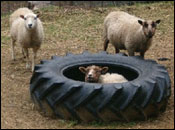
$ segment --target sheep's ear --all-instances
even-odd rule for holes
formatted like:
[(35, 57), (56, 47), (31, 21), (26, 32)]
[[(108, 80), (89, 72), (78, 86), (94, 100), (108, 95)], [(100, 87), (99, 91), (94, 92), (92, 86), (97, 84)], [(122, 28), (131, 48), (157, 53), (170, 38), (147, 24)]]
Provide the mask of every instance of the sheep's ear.
[(142, 25), (143, 25), (143, 21), (139, 20), (138, 19), (138, 23)]
[(82, 73), (86, 73), (86, 71), (87, 71), (85, 67), (79, 67), (79, 69)]
[(40, 14), (36, 14), (38, 15), (35, 17), (39, 18), (40, 16)]
[(158, 24), (162, 21), (160, 19), (158, 20), (156, 20), (156, 24)]
[(102, 67), (101, 72), (103, 74), (105, 74), (107, 72), (109, 68), (107, 67)]
[(21, 15), (19, 16), (23, 19), (25, 19), (24, 16), (25, 15)]

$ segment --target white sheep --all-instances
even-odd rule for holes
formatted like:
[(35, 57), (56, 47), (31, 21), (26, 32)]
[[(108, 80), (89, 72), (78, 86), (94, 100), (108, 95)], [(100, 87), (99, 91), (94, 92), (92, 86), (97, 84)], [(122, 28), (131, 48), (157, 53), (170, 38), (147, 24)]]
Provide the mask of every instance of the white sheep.
[(116, 11), (108, 14), (104, 21), (104, 51), (106, 51), (109, 42), (112, 43), (112, 44), (115, 48), (116, 53), (119, 53), (119, 49), (124, 49), (128, 51), (129, 56), (134, 56), (134, 52), (140, 52), (140, 56), (144, 57), (145, 52), (148, 50), (152, 43), (152, 37), (154, 36), (156, 28), (156, 25), (160, 23), (160, 20), (154, 21), (150, 20), (146, 21), (137, 17), (131, 15), (125, 12), (120, 11)]
[(101, 83), (119, 83), (128, 82), (128, 80), (123, 76), (119, 74), (115, 73), (105, 73), (107, 74), (100, 75), (99, 80), (98, 82)]
[(40, 16), (35, 14), (30, 10), (26, 8), (21, 8), (16, 11), (10, 16), (10, 22), (12, 22), (10, 27), (10, 31), (12, 42), (11, 40), (12, 52), (12, 59), (15, 60), (14, 51), (14, 43), (17, 42), (21, 45), (23, 53), (24, 54), (25, 54), (27, 62), (26, 63), (26, 68), (28, 68), (30, 67), (29, 63), (29, 59), (28, 48), (32, 48), (33, 49), (32, 64), (32, 71), (34, 70), (36, 55), (37, 52), (40, 47), (44, 37), (43, 27), (42, 23), (38, 17)]
[(119, 74), (115, 73), (105, 73), (108, 71), (108, 67), (102, 67), (94, 65), (90, 66), (86, 67), (86, 68), (82, 66), (80, 67), (79, 68), (80, 71), (85, 74), (85, 82), (94, 83), (120, 83), (127, 82), (128, 80), (123, 76)]

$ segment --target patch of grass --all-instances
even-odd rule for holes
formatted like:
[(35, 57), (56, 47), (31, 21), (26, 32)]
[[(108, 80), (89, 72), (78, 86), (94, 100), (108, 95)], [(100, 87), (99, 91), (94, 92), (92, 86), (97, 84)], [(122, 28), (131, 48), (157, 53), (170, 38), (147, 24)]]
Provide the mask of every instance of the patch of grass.
[(40, 10), (43, 12), (53, 12), (57, 10), (60, 10), (60, 7), (58, 6), (50, 5), (46, 8), (41, 8)]
[(1, 44), (5, 44), (9, 42), (10, 41), (10, 37), (8, 36), (1, 36)]
[(75, 120), (70, 120), (72, 121), (69, 121), (67, 126), (69, 127), (67, 128), (71, 128), (77, 125), (78, 123), (79, 122)]
[(1, 36), (1, 46), (2, 48), (5, 44), (5, 46), (9, 44), (10, 46), (10, 37), (8, 36)]
[(9, 17), (11, 13), (9, 12), (1, 15), (1, 20), (7, 17)]

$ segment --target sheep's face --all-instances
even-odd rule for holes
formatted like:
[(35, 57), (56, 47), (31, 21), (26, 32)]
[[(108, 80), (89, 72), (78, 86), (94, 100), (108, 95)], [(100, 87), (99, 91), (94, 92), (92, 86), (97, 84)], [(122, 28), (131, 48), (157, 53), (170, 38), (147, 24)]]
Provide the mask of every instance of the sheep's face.
[(29, 30), (30, 30), (34, 29), (37, 25), (37, 19), (39, 16), (40, 15), (30, 14), (26, 14), (28, 15), (23, 16), (25, 15), (20, 15), (21, 18), (25, 20), (25, 27)]
[(160, 22), (160, 20), (154, 21), (151, 20), (145, 21), (144, 22), (140, 20), (138, 20), (138, 23), (142, 25), (143, 27), (143, 31), (146, 37), (148, 38), (152, 38), (154, 36), (156, 29), (157, 24), (161, 23)]
[(91, 66), (89, 66), (85, 68), (86, 67), (79, 67), (79, 70), (83, 73), (85, 74), (85, 82), (96, 83), (97, 83), (101, 74), (105, 74), (108, 70), (108, 67), (101, 67), (93, 65)]

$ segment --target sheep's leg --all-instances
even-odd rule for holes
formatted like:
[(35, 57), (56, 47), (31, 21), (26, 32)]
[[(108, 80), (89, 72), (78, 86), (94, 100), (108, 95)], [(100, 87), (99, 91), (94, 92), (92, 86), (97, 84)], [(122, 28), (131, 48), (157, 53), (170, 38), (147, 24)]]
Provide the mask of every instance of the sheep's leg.
[(140, 52), (140, 56), (144, 59), (144, 56), (145, 52)]
[(119, 53), (120, 51), (115, 45), (115, 53)]
[(109, 40), (107, 39), (105, 39), (104, 44), (104, 51), (106, 51), (108, 47)]
[(37, 55), (37, 50), (40, 48), (33, 48), (33, 52), (32, 61), (32, 73), (34, 71), (35, 63), (35, 62)]
[(22, 50), (23, 58), (26, 58), (23, 47)]
[(15, 60), (14, 49), (14, 45), (15, 41), (13, 40), (11, 40), (11, 44), (12, 56), (12, 60)]
[(24, 53), (26, 57), (26, 69), (29, 69), (30, 68), (29, 59), (28, 49), (27, 48), (23, 48)]
[(128, 50), (129, 57), (130, 56), (134, 56), (134, 51), (130, 50)]

